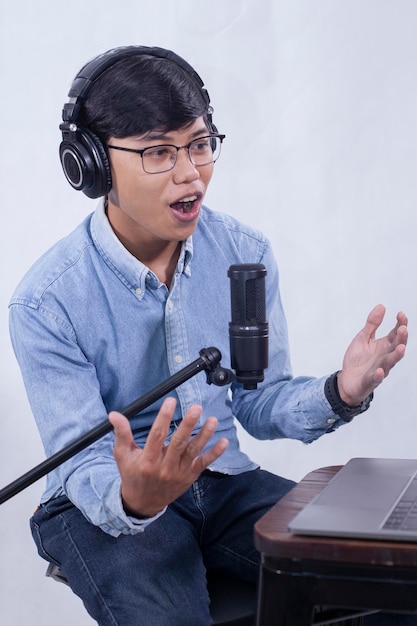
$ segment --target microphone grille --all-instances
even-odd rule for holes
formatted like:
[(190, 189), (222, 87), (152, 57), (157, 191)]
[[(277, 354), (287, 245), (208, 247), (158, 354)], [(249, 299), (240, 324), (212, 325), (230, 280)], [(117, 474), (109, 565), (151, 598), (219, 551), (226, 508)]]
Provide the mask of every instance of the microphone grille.
[(265, 288), (265, 282), (266, 268), (261, 264), (238, 264), (230, 266), (228, 273), (231, 281), (231, 313), (233, 322), (242, 325), (255, 325), (266, 321)]
[(263, 282), (260, 278), (254, 278), (246, 280), (246, 319), (252, 323), (263, 322), (266, 318)]

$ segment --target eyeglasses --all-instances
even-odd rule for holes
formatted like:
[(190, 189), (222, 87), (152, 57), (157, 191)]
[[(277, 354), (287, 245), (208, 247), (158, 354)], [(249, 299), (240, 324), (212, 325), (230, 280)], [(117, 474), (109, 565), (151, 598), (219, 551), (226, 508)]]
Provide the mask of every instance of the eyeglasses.
[(221, 150), (221, 146), (225, 136), (221, 134), (212, 134), (207, 136), (197, 138), (183, 146), (176, 146), (168, 144), (154, 146), (141, 149), (136, 149), (107, 144), (108, 148), (136, 153), (141, 156), (143, 168), (146, 173), (153, 174), (165, 172), (170, 170), (174, 167), (177, 159), (179, 149), (187, 149), (191, 163), (195, 166), (199, 167), (213, 163), (219, 158)]

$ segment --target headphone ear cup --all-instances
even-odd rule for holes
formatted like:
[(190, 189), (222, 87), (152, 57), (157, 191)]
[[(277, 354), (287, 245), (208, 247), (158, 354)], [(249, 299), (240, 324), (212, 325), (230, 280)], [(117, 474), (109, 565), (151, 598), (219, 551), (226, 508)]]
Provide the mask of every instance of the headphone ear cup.
[(107, 153), (100, 139), (94, 134), (84, 129), (77, 129), (69, 133), (63, 132), (63, 140), (60, 145), (59, 151), (61, 163), (64, 173), (69, 183), (74, 189), (82, 191), (90, 198), (98, 198), (106, 195), (111, 190), (111, 171)]

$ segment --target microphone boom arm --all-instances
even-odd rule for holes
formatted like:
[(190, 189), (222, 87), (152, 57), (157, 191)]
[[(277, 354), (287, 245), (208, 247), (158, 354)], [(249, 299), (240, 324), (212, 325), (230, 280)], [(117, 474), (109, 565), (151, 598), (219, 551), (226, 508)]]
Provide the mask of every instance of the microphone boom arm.
[[(220, 366), (221, 354), (217, 348), (211, 347), (200, 350), (200, 357), (130, 404), (120, 411), (125, 416), (130, 419), (143, 410), (203, 370), (207, 372), (207, 384), (213, 383), (219, 385), (227, 384), (233, 377), (233, 373)], [(0, 505), (21, 491), (106, 434), (112, 431), (113, 427), (109, 420), (105, 420), (89, 431), (5, 487), (0, 490)], [(216, 376), (216, 370), (220, 372), (220, 376)]]

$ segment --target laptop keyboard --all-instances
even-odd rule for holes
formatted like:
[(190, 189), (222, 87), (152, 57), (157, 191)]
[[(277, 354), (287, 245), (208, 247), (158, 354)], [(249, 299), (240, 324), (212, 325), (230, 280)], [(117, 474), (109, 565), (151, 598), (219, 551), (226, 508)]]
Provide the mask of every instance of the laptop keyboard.
[(383, 528), (397, 530), (417, 530), (417, 476), (415, 476), (410, 483), (396, 504), (383, 525)]

